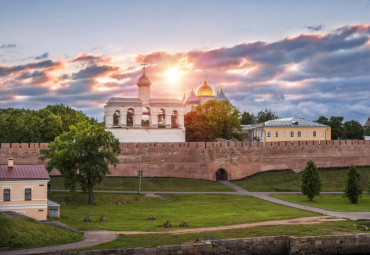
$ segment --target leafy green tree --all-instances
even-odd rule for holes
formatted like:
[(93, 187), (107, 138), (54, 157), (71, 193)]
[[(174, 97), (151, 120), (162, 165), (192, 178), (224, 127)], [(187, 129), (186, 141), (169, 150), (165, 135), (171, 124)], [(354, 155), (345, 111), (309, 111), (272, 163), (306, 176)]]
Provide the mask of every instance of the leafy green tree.
[(366, 136), (370, 136), (370, 128), (367, 128), (364, 132), (365, 137)]
[(346, 139), (354, 139), (363, 140), (364, 138), (362, 125), (357, 121), (353, 120), (349, 121), (346, 121), (343, 126), (343, 138)]
[(241, 116), (240, 122), (242, 123), (240, 124), (246, 125), (250, 124), (254, 124), (254, 120), (252, 115), (249, 113), (244, 111)]
[(304, 195), (305, 195), (312, 201), (314, 197), (320, 195), (321, 187), (322, 187), (321, 180), (318, 170), (316, 166), (313, 161), (309, 160), (306, 164), (306, 166), (302, 173), (301, 178), (301, 190)]
[(109, 170), (109, 164), (114, 166), (119, 162), (117, 157), (120, 153), (119, 140), (115, 138), (111, 132), (105, 130), (103, 126), (91, 124), (90, 121), (79, 122), (76, 126), (70, 126), (70, 131), (63, 133), (56, 137), (54, 141), (50, 143), (48, 149), (42, 149), (40, 159), (47, 160), (47, 170), (50, 171), (54, 168), (58, 170), (65, 179), (65, 186), (71, 191), (75, 191), (77, 182), (84, 191), (88, 191), (89, 195), (88, 203), (91, 205), (94, 204), (94, 198), (93, 189), (95, 185), (101, 183), (104, 177), (111, 172)]
[(362, 193), (361, 179), (361, 175), (357, 168), (353, 165), (351, 165), (348, 170), (347, 172), (347, 176), (345, 189), (344, 194), (343, 196), (349, 199), (353, 204), (357, 204), (359, 197)]
[(264, 110), (260, 110), (262, 111), (258, 112), (257, 118), (257, 122), (260, 123), (261, 123), (271, 120), (278, 119), (279, 117), (273, 112), (270, 110), (266, 109)]
[(217, 138), (231, 139), (233, 136), (233, 129), (240, 129), (239, 113), (238, 109), (228, 102), (224, 101), (209, 100), (203, 104), (196, 107), (194, 111), (187, 113), (184, 118), (185, 122), (186, 136), (186, 141), (213, 141)]
[(316, 121), (313, 121), (324, 125), (329, 125), (330, 127), (330, 122), (328, 118), (324, 116), (320, 116)]
[(331, 128), (331, 132), (332, 140), (337, 140), (342, 138), (343, 134), (343, 117), (341, 116), (331, 116), (330, 119), (329, 124)]

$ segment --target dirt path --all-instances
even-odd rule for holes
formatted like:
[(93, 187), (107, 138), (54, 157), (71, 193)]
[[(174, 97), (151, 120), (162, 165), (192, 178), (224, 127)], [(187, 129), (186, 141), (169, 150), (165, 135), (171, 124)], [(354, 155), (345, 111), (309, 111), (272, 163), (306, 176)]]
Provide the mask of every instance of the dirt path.
[(152, 232), (134, 231), (115, 231), (116, 234), (132, 235), (141, 234), (177, 234), (192, 233), (207, 232), (224, 230), (245, 228), (261, 226), (282, 225), (287, 225), (310, 224), (316, 224), (329, 221), (342, 221), (347, 219), (339, 218), (335, 218), (328, 216), (320, 216), (318, 217), (308, 217), (292, 219), (287, 220), (269, 221), (255, 223), (251, 223), (227, 226), (211, 227), (184, 229), (168, 230)]

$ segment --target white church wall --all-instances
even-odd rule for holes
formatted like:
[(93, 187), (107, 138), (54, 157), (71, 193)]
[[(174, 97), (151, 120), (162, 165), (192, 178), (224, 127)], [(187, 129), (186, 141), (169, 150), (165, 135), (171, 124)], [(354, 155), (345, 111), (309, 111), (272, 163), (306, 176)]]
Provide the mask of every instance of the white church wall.
[(119, 139), (120, 142), (185, 142), (185, 130), (178, 128), (156, 128), (158, 129), (148, 128), (107, 128), (106, 130), (112, 132), (115, 137)]

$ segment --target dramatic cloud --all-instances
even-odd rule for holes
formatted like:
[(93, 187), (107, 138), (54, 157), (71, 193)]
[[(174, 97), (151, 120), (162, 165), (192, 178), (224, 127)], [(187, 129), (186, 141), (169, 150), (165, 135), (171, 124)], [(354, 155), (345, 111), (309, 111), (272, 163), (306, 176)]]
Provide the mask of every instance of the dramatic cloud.
[[(208, 82), (218, 89), (222, 83), (226, 96), (242, 111), (246, 111), (256, 114), (259, 110), (267, 108), (273, 110), (281, 117), (303, 117), (312, 120), (322, 115), (338, 115), (363, 122), (368, 118), (370, 107), (370, 40), (370, 25), (348, 26), (329, 32), (321, 25), (306, 27), (314, 33), (303, 34), (273, 42), (245, 42), (229, 47), (216, 48), (209, 50), (194, 50), (174, 53), (163, 51), (156, 51), (146, 54), (133, 54), (125, 56), (106, 56), (97, 54), (83, 53), (71, 59), (46, 60), (10, 66), (0, 66), (0, 107), (49, 104), (62, 103), (70, 105), (102, 119), (104, 103), (112, 96), (122, 96), (137, 97), (136, 83), (143, 71), (140, 65), (144, 60), (148, 63), (145, 74), (152, 80), (151, 93), (157, 97), (182, 97), (184, 89), (195, 88), (203, 82), (206, 68)], [(49, 53), (36, 57), (38, 61), (49, 57)], [(165, 74), (171, 70), (174, 72), (169, 80)]]
[(4, 49), (15, 48), (16, 46), (16, 44), (2, 44), (4, 45), (0, 45), (0, 49)]
[(45, 53), (39, 56), (36, 56), (35, 59), (38, 60), (44, 59), (49, 57), (49, 53)]

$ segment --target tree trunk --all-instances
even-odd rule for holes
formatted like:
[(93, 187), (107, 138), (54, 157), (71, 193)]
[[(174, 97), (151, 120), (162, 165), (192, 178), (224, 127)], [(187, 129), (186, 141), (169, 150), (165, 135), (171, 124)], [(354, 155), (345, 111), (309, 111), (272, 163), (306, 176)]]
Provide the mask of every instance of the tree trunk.
[(89, 187), (89, 195), (88, 204), (90, 205), (94, 205), (94, 200), (93, 187)]

